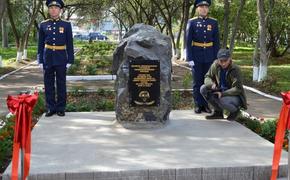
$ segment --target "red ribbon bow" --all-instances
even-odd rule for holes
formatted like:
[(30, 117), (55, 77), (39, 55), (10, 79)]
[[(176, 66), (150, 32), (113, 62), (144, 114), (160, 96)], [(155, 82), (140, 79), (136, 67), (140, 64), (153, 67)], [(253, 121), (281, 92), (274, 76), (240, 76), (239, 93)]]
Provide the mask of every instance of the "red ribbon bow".
[(271, 180), (276, 180), (278, 174), (279, 162), (281, 157), (281, 153), (284, 139), (286, 127), (289, 131), (290, 127), (290, 91), (289, 91), (285, 93), (281, 93), (283, 99), (283, 103), (279, 119), (276, 130), (275, 141), (273, 157), (272, 168), (272, 173)]
[(23, 180), (25, 180), (29, 173), (30, 164), (31, 142), (31, 130), (32, 112), (38, 98), (38, 93), (34, 93), (33, 95), (29, 95), (25, 94), (14, 97), (12, 96), (8, 96), (7, 100), (7, 104), (8, 108), (11, 113), (16, 114), (13, 145), (12, 169), (12, 180), (17, 180), (18, 178), (18, 167), (19, 155), (19, 151), (20, 147), (23, 150), (24, 154), (24, 171)]

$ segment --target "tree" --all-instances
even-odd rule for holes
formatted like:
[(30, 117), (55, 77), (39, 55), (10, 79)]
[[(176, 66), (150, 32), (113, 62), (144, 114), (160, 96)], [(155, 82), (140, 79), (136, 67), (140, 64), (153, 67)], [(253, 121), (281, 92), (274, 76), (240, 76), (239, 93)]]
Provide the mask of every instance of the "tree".
[(2, 20), (2, 18), (5, 12), (6, 6), (6, 0), (0, 0), (0, 20)]
[(260, 82), (266, 78), (267, 76), (267, 70), (268, 60), (266, 44), (266, 22), (265, 7), (264, 0), (257, 0), (257, 9), (259, 21), (259, 40), (260, 54), (259, 63), (260, 61), (259, 71), (259, 75), (257, 81)]
[(257, 3), (258, 14), (259, 22), (258, 20), (259, 28), (259, 32), (253, 56), (253, 81), (260, 82), (262, 81), (267, 77), (268, 61), (270, 53), (267, 53), (266, 43), (267, 33), (266, 35), (267, 29), (266, 30), (270, 17), (271, 19), (272, 12), (274, 5), (274, 0), (269, 0), (269, 10), (267, 14), (267, 16), (265, 16), (265, 7), (264, 0), (258, 0)]
[(0, 21), (2, 33), (2, 47), (4, 48), (8, 48), (8, 35), (7, 31), (6, 16), (7, 12), (6, 14), (6, 1), (4, 0), (0, 0)]
[(290, 46), (288, 42), (290, 37), (287, 35), (290, 28), (290, 15), (289, 17), (290, 11), (290, 6), (289, 1), (285, 0), (281, 0), (276, 2), (275, 1), (275, 6), (269, 8), (272, 8), (271, 18), (269, 19), (268, 26), (268, 34), (269, 36), (267, 46), (267, 51), (271, 52), (271, 56), (274, 57), (279, 57), (284, 55), (289, 47)]
[(237, 31), (239, 27), (239, 24), (243, 9), (244, 9), (245, 1), (246, 0), (240, 0), (240, 2), (238, 10), (236, 15), (235, 18), (234, 24), (232, 30), (230, 44), (230, 50), (231, 54), (232, 54), (234, 47), (236, 36)]
[[(173, 57), (179, 56), (177, 48), (178, 49), (179, 47), (176, 45), (180, 44), (176, 42), (173, 30), (173, 22), (180, 7), (181, 9), (182, 5), (180, 2), (180, 1), (173, 0), (167, 1), (169, 0), (156, 1), (158, 0), (151, 0), (151, 1), (158, 9), (166, 25), (167, 31), (168, 34), (171, 40), (173, 49)], [(183, 23), (181, 26), (182, 29), (183, 25)], [(181, 34), (177, 35), (180, 36), (180, 35)], [(181, 32), (180, 30), (179, 32)]]
[(7, 11), (9, 19), (12, 29), (15, 38), (17, 50), (17, 57), (16, 59), (18, 63), (21, 59), (27, 59), (27, 49), (28, 39), (30, 32), (31, 29), (37, 16), (38, 12), (40, 8), (43, 3), (42, 0), (34, 0), (31, 2), (26, 1), (21, 5), (32, 7), (30, 16), (28, 16), (28, 20), (24, 32), (19, 32), (19, 31), (16, 26), (12, 11), (13, 5), (10, 1), (11, 0), (6, 0), (7, 6)]
[(229, 24), (230, 8), (230, 4), (229, 0), (224, 0), (224, 16), (223, 27), (224, 27), (223, 31), (222, 35), (223, 34), (222, 44), (222, 48), (226, 48), (227, 47), (227, 43), (229, 30)]
[[(183, 42), (187, 42), (186, 41), (186, 33), (187, 23), (189, 19), (191, 6), (194, 4), (189, 0), (184, 0), (183, 3), (183, 17), (184, 21), (183, 28)], [(181, 53), (181, 58), (182, 60), (186, 60), (186, 48), (185, 43), (183, 43), (183, 51)]]
[(2, 31), (2, 47), (4, 48), (8, 48), (8, 39), (7, 24), (7, 18), (5, 13), (3, 17), (2, 15), (2, 19), (1, 23), (2, 29), (1, 27)]

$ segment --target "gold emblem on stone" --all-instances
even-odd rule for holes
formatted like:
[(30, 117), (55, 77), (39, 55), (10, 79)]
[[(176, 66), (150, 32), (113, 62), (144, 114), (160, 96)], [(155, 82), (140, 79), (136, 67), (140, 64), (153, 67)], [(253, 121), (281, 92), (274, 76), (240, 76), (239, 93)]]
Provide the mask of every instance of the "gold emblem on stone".
[(148, 101), (150, 98), (150, 93), (147, 91), (141, 91), (139, 94), (139, 98), (142, 99), (143, 102), (133, 101), (138, 105), (150, 105), (154, 104), (155, 101), (154, 100), (149, 102)]

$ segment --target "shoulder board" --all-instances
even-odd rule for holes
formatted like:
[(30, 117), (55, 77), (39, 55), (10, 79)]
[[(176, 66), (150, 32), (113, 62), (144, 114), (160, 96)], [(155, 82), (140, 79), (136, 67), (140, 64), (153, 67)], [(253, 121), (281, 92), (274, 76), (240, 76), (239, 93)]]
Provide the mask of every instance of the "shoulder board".
[(194, 17), (192, 18), (190, 19), (192, 20), (197, 19), (199, 17)]
[(40, 23), (44, 23), (50, 21), (50, 19), (47, 19), (43, 21)]
[(217, 19), (210, 17), (207, 18), (217, 21)]
[(66, 20), (61, 19), (61, 21), (69, 23), (71, 22)]

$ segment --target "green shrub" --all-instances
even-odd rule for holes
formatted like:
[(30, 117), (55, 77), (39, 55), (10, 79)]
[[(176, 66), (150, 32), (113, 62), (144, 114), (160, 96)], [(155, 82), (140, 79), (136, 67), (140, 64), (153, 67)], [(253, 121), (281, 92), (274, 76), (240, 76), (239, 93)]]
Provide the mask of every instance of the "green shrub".
[(111, 55), (116, 47), (116, 44), (109, 42), (102, 41), (98, 41), (90, 44), (85, 45), (80, 53), (81, 54), (85, 55), (91, 58), (92, 60), (95, 56), (99, 55), (100, 56)]
[(89, 65), (85, 66), (85, 71), (90, 75), (95, 75), (97, 71), (97, 65), (96, 64), (94, 65)]
[(238, 120), (240, 123), (244, 125), (251, 130), (257, 133), (260, 133), (261, 131), (261, 125), (260, 121), (256, 120), (254, 120), (244, 117), (240, 117)]
[(172, 92), (172, 107), (173, 109), (177, 109), (178, 107), (178, 105), (182, 98), (181, 93), (180, 91), (176, 91)]
[(13, 141), (14, 132), (15, 120), (14, 121), (15, 116), (11, 116), (11, 117), (7, 119), (6, 117), (1, 117), (2, 120), (4, 120), (5, 124), (3, 128), (0, 129), (0, 173), (3, 172), (6, 168), (8, 162), (12, 155), (12, 151)]
[(186, 73), (183, 80), (182, 84), (184, 89), (187, 89), (191, 87), (192, 83), (192, 73), (190, 72), (186, 72)]
[(261, 123), (261, 130), (260, 135), (266, 139), (272, 142), (273, 144), (275, 140), (275, 137), (276, 127), (277, 121), (275, 120), (268, 120), (263, 123)]
[(45, 109), (45, 103), (44, 94), (43, 92), (39, 92), (38, 100), (34, 108), (33, 113), (33, 117), (36, 119), (42, 115), (45, 111), (46, 107)]

